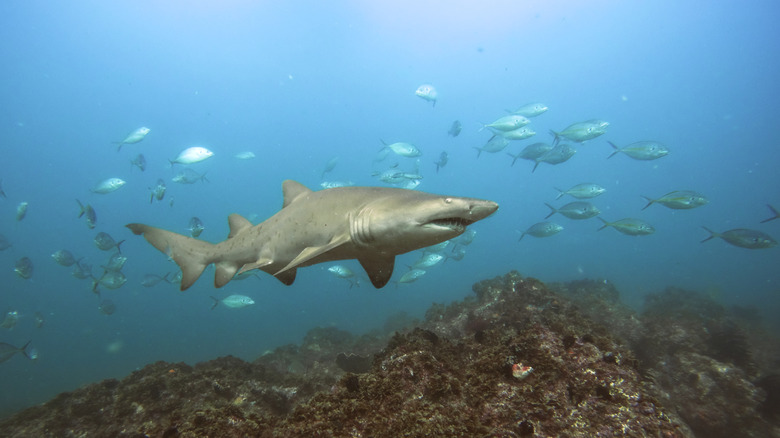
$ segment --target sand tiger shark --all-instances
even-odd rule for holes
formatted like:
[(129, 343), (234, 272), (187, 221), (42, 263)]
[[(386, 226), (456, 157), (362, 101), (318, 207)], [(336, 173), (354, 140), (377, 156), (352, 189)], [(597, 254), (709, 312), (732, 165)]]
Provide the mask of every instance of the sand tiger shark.
[(215, 287), (222, 287), (239, 274), (256, 268), (273, 275), (287, 286), (295, 281), (297, 268), (335, 260), (357, 259), (376, 288), (384, 287), (392, 275), (396, 255), (436, 244), (463, 234), (467, 226), (487, 217), (497, 210), (499, 204), (487, 200), (437, 195), (407, 189), (376, 187), (342, 187), (313, 191), (295, 181), (285, 180), (282, 185), (284, 201), (282, 209), (262, 223), (254, 225), (238, 214), (228, 215), (229, 235), (225, 241), (214, 244), (143, 224), (133, 223), (126, 225), (135, 235), (143, 235), (148, 242), (175, 261), (182, 271), (181, 290), (186, 290), (197, 280), (208, 265), (216, 264)]

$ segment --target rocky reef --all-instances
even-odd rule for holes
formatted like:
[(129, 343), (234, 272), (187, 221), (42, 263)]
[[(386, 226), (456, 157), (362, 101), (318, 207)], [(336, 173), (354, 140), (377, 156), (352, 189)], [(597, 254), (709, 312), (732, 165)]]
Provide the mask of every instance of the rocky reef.
[(584, 281), (548, 285), (514, 272), (473, 285), (474, 295), (460, 302), (431, 306), (422, 322), (399, 316), (387, 322), (387, 331), (358, 336), (333, 328), (310, 330), (300, 346), (286, 345), (249, 363), (229, 356), (194, 365), (155, 362), (119, 381), (111, 379), (62, 394), (40, 406), (30, 408), (0, 422), (2, 436), (76, 437), (87, 436), (165, 437), (412, 436), (573, 437), (647, 436), (652, 437), (780, 437), (780, 383), (778, 341), (765, 333), (749, 309), (727, 309), (698, 293), (672, 289), (649, 296), (645, 312), (638, 314), (620, 303), (618, 291), (606, 281)]

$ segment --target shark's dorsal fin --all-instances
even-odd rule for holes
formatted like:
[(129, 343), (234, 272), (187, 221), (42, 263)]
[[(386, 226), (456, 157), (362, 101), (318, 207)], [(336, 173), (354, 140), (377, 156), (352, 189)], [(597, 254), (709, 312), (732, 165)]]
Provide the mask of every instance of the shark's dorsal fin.
[(286, 266), (273, 275), (277, 276), (287, 270), (296, 268), (315, 258), (332, 250), (350, 241), (350, 238), (348, 234), (334, 237), (328, 244), (316, 247), (308, 247), (304, 249)]
[(245, 218), (238, 214), (229, 214), (228, 219), (230, 231), (228, 236), (228, 240), (229, 239), (235, 236), (242, 231), (248, 228), (252, 228), (252, 224)]
[(374, 287), (378, 289), (384, 287), (390, 279), (393, 272), (395, 255), (384, 255), (376, 254), (371, 256), (365, 256), (358, 259), (359, 262), (366, 272)]
[(285, 180), (282, 185), (283, 193), (283, 206), (282, 208), (286, 207), (296, 200), (312, 192), (312, 191), (303, 185), (293, 180)]

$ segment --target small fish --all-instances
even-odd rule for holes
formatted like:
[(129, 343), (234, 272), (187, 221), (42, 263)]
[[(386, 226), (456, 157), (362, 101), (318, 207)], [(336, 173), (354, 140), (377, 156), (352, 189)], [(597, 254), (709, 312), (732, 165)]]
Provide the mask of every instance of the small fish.
[(80, 212), (78, 216), (80, 219), (82, 216), (86, 216), (86, 223), (89, 229), (95, 229), (97, 219), (96, 212), (89, 203), (85, 206), (78, 200), (76, 200), (80, 208)]
[(447, 164), (448, 160), (448, 155), (446, 151), (443, 151), (440, 155), (439, 160), (434, 163), (436, 166), (436, 172), (438, 173), (439, 169), (443, 167)]
[(145, 137), (150, 131), (150, 129), (146, 127), (142, 127), (137, 129), (132, 132), (123, 140), (119, 142), (114, 142), (114, 144), (118, 144), (118, 148), (117, 151), (121, 150), (121, 147), (125, 144), (134, 144), (142, 141)]
[(602, 221), (604, 225), (598, 229), (599, 231), (611, 226), (621, 233), (628, 235), (635, 236), (654, 234), (655, 230), (653, 226), (639, 219), (631, 218), (626, 218), (613, 222), (609, 222), (600, 217), (597, 218)]
[(541, 103), (530, 103), (525, 105), (524, 105), (515, 110), (506, 110), (508, 113), (516, 115), (521, 115), (529, 118), (531, 117), (535, 117), (542, 114), (550, 109), (545, 105)]
[(81, 259), (79, 259), (74, 266), (72, 273), (73, 276), (78, 279), (84, 279), (92, 277), (92, 266)]
[(13, 246), (6, 236), (0, 234), (0, 251), (6, 250), (7, 249)]
[(0, 179), (0, 197), (7, 198), (6, 194), (2, 188), (2, 179)]
[(439, 253), (431, 252), (427, 252), (422, 255), (411, 267), (413, 269), (426, 269), (434, 266), (438, 264), (444, 260), (445, 256)]
[(51, 255), (54, 260), (59, 264), (66, 267), (70, 267), (76, 263), (76, 259), (70, 251), (63, 249), (55, 252)]
[(384, 146), (380, 151), (380, 156), (384, 152), (388, 150), (398, 155), (409, 158), (421, 156), (422, 154), (420, 150), (416, 146), (412, 144), (403, 142), (399, 142), (388, 144), (382, 140), (381, 140)]
[(30, 343), (31, 342), (27, 342), (23, 347), (19, 348), (7, 343), (0, 343), (0, 363), (5, 362), (18, 353), (23, 353), (29, 359), (34, 359), (28, 354), (27, 349)]
[(169, 161), (172, 167), (175, 164), (192, 164), (200, 162), (212, 157), (214, 153), (208, 149), (203, 147), (199, 147), (191, 147), (184, 150), (174, 159)]
[(559, 213), (571, 219), (586, 219), (594, 217), (600, 214), (600, 210), (591, 203), (582, 201), (576, 201), (567, 204), (558, 209), (550, 205), (545, 203), (551, 210), (551, 212), (545, 219), (550, 217), (557, 213)]
[(654, 160), (668, 155), (669, 149), (661, 143), (650, 141), (641, 141), (630, 144), (622, 148), (620, 148), (613, 143), (609, 141), (607, 142), (616, 150), (606, 158), (608, 159), (621, 152), (634, 159), (639, 160)]
[(104, 270), (103, 275), (99, 278), (93, 278), (92, 291), (99, 294), (98, 286), (102, 286), (113, 290), (117, 289), (123, 286), (127, 281), (126, 276), (122, 273), (118, 271), (114, 271)]
[(426, 271), (421, 269), (412, 269), (403, 275), (396, 281), (396, 285), (401, 284), (406, 284), (411, 283), (417, 280), (427, 273)]
[(508, 140), (522, 140), (527, 139), (537, 134), (532, 128), (526, 126), (520, 128), (509, 131), (503, 132), (496, 134), (502, 136)]
[(480, 131), (486, 128), (489, 128), (495, 131), (506, 132), (516, 130), (530, 123), (530, 120), (521, 115), (516, 115), (512, 114), (512, 115), (503, 116), (488, 124), (482, 124)]
[(191, 237), (195, 238), (199, 236), (203, 232), (205, 228), (203, 222), (197, 217), (192, 217), (189, 222), (189, 229)]
[(121, 253), (117, 252), (112, 254), (104, 268), (109, 271), (121, 271), (127, 261), (127, 257), (123, 256)]
[(21, 221), (25, 216), (28, 208), (28, 202), (22, 202), (17, 206), (16, 213), (16, 219), (17, 221)]
[(524, 231), (522, 233), (518, 241), (522, 240), (525, 235), (527, 234), (537, 238), (549, 237), (556, 234), (564, 229), (561, 225), (551, 222), (542, 222), (534, 224)]
[(102, 194), (107, 194), (115, 191), (119, 189), (125, 185), (127, 182), (119, 178), (109, 178), (100, 182), (94, 187), (90, 189), (93, 193)]
[(451, 259), (458, 261), (462, 260), (465, 256), (466, 252), (464, 248), (454, 248), (449, 255), (446, 255), (446, 260), (444, 261)]
[(555, 146), (543, 155), (536, 159), (536, 164), (532, 170), (532, 174), (534, 172), (540, 163), (545, 163), (553, 165), (560, 164), (567, 161), (576, 153), (576, 149), (565, 143), (562, 143)]
[(494, 153), (499, 152), (504, 149), (509, 145), (509, 140), (500, 135), (496, 135), (491, 138), (483, 147), (473, 147), (478, 150), (477, 158), (484, 152)]
[(146, 274), (141, 282), (144, 287), (152, 287), (163, 281), (169, 282), (167, 277), (170, 275), (170, 272), (161, 277), (155, 274)]
[(455, 244), (459, 245), (466, 246), (471, 244), (475, 238), (477, 233), (476, 230), (471, 229), (467, 229), (463, 234), (454, 239), (452, 239)]
[(0, 328), (5, 328), (10, 330), (16, 326), (19, 319), (19, 315), (18, 311), (14, 310), (9, 310), (11, 311), (6, 312), (0, 324)]
[(125, 240), (117, 242), (107, 233), (103, 232), (99, 232), (94, 239), (95, 244), (100, 250), (107, 251), (116, 248), (118, 252), (121, 252), (120, 246)]
[(601, 120), (590, 120), (588, 121), (575, 123), (569, 126), (562, 131), (558, 132), (551, 130), (550, 132), (554, 137), (553, 145), (557, 145), (561, 137), (563, 137), (575, 142), (583, 142), (597, 137), (606, 133), (606, 129), (609, 125), (609, 123)]
[(457, 137), (460, 133), (462, 129), (462, 125), (460, 121), (459, 120), (455, 120), (448, 131), (448, 135), (452, 136), (453, 137)]
[[(767, 206), (773, 214), (773, 216), (769, 218), (762, 221), (761, 222), (761, 223), (765, 223), (780, 218), (780, 212), (771, 205), (767, 204)], [(0, 250), (4, 249), (1, 244), (0, 246)]]
[(116, 306), (112, 300), (108, 299), (102, 299), (98, 307), (98, 310), (103, 314), (108, 315), (112, 315), (116, 310)]
[(144, 155), (139, 153), (134, 159), (130, 161), (131, 165), (138, 167), (141, 171), (145, 171), (146, 165), (146, 161)]
[(30, 258), (26, 257), (22, 257), (16, 261), (14, 271), (19, 276), (24, 279), (31, 279), (33, 272), (33, 264)]
[(328, 268), (328, 271), (337, 277), (346, 279), (351, 278), (355, 276), (354, 272), (350, 269), (342, 265), (335, 265)]
[(762, 249), (771, 248), (777, 246), (778, 242), (768, 235), (758, 230), (746, 229), (734, 229), (726, 231), (722, 233), (715, 232), (706, 227), (702, 227), (712, 235), (701, 241), (702, 243), (717, 237), (721, 238), (729, 244), (740, 247), (750, 249)]
[(36, 311), (34, 315), (34, 321), (36, 328), (42, 328), (45, 323), (45, 319), (43, 314), (41, 312), (37, 311)]
[(518, 155), (507, 154), (513, 157), (512, 166), (515, 164), (516, 160), (520, 158), (528, 160), (535, 161), (553, 148), (551, 144), (541, 143), (536, 143), (526, 146)]
[(319, 185), (324, 189), (326, 189), (342, 187), (353, 186), (355, 183), (351, 181), (324, 181)]
[(684, 190), (680, 191), (673, 191), (668, 193), (657, 199), (653, 199), (643, 196), (649, 202), (641, 209), (643, 210), (655, 203), (658, 203), (670, 209), (690, 209), (702, 206), (708, 204), (709, 200), (703, 195), (694, 191)]
[(243, 308), (255, 304), (255, 302), (250, 297), (242, 295), (231, 295), (221, 300), (220, 300), (212, 296), (210, 297), (215, 301), (211, 309), (213, 310), (215, 308), (221, 303), (226, 307), (235, 309), (236, 308)]
[(199, 181), (204, 182), (209, 182), (209, 180), (205, 177), (206, 173), (200, 174), (193, 170), (189, 168), (185, 168), (171, 179), (174, 182), (184, 184), (193, 184)]
[(438, 94), (436, 90), (433, 86), (428, 84), (420, 85), (415, 92), (415, 95), (421, 98), (426, 101), (432, 102), (434, 107), (438, 98)]
[(157, 183), (154, 187), (150, 188), (151, 193), (150, 200), (151, 204), (155, 198), (159, 201), (163, 200), (166, 190), (166, 185), (162, 179), (158, 179)]
[(578, 199), (587, 199), (596, 197), (604, 193), (607, 190), (598, 184), (590, 183), (582, 183), (576, 185), (565, 191), (558, 188), (554, 189), (560, 192), (556, 199), (562, 198), (566, 194)]
[(338, 162), (338, 157), (332, 157), (326, 164), (321, 174), (321, 179), (324, 179), (324, 176), (335, 168)]
[(234, 155), (234, 158), (241, 160), (247, 160), (255, 158), (256, 156), (253, 152), (249, 151), (245, 151)]

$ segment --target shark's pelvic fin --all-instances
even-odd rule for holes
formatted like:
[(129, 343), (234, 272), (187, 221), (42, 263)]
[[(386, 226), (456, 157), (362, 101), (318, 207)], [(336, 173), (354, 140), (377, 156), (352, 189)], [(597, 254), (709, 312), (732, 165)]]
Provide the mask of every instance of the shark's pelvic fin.
[(213, 244), (158, 228), (136, 223), (131, 223), (126, 226), (136, 235), (141, 235), (158, 250), (164, 253), (174, 260), (182, 271), (182, 278), (180, 288), (183, 291), (190, 287), (199, 277), (207, 265), (211, 263), (205, 255), (213, 253)]
[(240, 215), (235, 213), (228, 216), (228, 220), (230, 231), (228, 237), (230, 239), (244, 230), (252, 227), (252, 223)]
[(359, 262), (366, 272), (374, 287), (378, 289), (384, 287), (390, 279), (392, 275), (394, 267), (395, 255), (386, 255), (376, 254), (369, 257), (364, 256), (358, 259)]
[(289, 205), (297, 199), (307, 195), (313, 192), (309, 188), (293, 180), (285, 180), (282, 185), (283, 193), (283, 208)]

